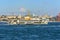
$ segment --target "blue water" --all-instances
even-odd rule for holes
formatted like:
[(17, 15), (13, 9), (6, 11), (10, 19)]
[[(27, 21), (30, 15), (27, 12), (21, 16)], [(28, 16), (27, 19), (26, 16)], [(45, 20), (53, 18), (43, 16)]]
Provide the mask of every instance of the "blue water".
[(60, 25), (0, 25), (0, 40), (60, 40)]

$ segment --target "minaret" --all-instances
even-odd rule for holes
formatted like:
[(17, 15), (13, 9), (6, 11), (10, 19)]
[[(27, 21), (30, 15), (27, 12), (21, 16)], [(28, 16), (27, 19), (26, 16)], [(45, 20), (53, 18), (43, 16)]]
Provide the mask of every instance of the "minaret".
[(30, 13), (29, 9), (28, 12), (27, 16), (31, 16)]

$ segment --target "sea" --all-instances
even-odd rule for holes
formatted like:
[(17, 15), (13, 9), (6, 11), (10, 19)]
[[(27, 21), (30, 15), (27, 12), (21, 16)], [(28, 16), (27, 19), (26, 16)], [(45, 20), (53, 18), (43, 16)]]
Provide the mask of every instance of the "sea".
[(37, 24), (39, 25), (0, 25), (0, 40), (60, 40), (60, 25), (41, 25)]

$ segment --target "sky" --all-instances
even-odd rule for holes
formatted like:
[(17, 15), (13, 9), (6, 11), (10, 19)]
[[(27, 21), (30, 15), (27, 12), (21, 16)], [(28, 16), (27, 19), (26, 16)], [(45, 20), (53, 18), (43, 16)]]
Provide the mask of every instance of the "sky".
[(50, 15), (55, 16), (60, 12), (60, 0), (0, 0), (0, 15), (8, 15), (12, 14), (10, 15), (14, 14), (15, 15), (26, 14), (27, 10), (28, 10), (32, 13), (30, 14), (42, 15), (46, 14)]

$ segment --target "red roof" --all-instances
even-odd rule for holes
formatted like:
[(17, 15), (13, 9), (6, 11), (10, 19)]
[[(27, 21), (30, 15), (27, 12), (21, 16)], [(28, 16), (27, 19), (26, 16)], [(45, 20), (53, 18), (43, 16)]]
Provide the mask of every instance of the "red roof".
[(60, 13), (56, 16), (59, 17), (60, 17)]

